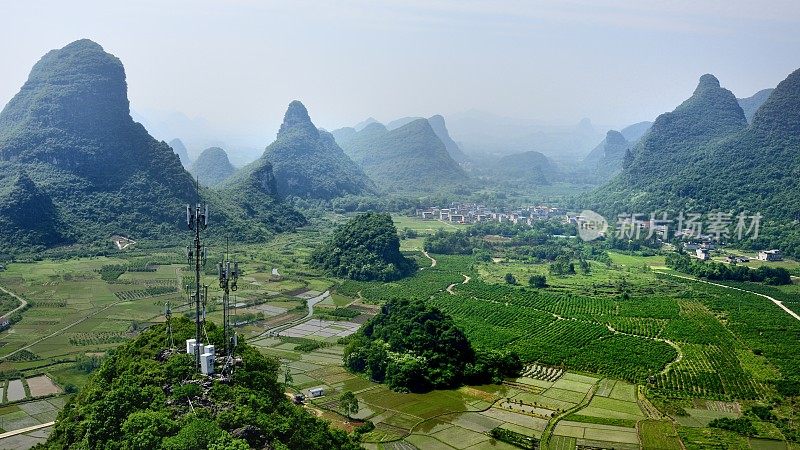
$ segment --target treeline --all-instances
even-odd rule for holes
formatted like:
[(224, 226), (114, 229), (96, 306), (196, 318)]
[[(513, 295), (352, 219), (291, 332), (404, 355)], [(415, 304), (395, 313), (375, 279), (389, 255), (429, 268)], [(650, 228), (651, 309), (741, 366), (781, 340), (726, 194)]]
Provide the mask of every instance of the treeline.
[(456, 326), (452, 319), (437, 308), (427, 305), (424, 301), (391, 300), (382, 307), (381, 312), (370, 320), (355, 334), (350, 337), (343, 356), (345, 364), (351, 371), (366, 374), (374, 381), (387, 384), (393, 390), (405, 392), (424, 392), (434, 389), (453, 388), (465, 383), (482, 384), (501, 381), (503, 377), (517, 375), (523, 366), (515, 353), (496, 350), (476, 352), (461, 329)]
[(783, 268), (763, 266), (753, 269), (743, 266), (720, 263), (711, 261), (707, 262), (701, 261), (684, 253), (667, 253), (666, 258), (666, 266), (680, 272), (712, 280), (760, 282), (772, 285), (784, 285), (792, 283), (790, 272)]

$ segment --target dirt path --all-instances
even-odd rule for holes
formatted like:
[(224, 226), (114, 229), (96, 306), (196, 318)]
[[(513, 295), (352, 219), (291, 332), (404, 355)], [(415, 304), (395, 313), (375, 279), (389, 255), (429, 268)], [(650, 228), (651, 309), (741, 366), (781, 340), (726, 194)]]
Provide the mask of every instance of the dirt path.
[(250, 340), (254, 340), (263, 336), (279, 332), (310, 319), (313, 315), (314, 311), (314, 305), (324, 300), (330, 296), (330, 291), (325, 291), (325, 292), (317, 296), (307, 300), (308, 311), (306, 315), (303, 317), (287, 323), (270, 328), (259, 334), (250, 338)]
[(0, 439), (2, 439), (25, 433), (52, 426), (56, 423), (52, 421), (50, 422), (44, 423), (28, 427), (10, 431), (0, 434)]
[(596, 392), (601, 380), (598, 380), (590, 389), (582, 400), (577, 405), (562, 412), (551, 419), (550, 420), (542, 434), (540, 442), (540, 448), (549, 448), (549, 441), (559, 421), (573, 413), (578, 411), (585, 407), (590, 403)]
[[(451, 283), (446, 289), (447, 292), (452, 295), (456, 295), (453, 289), (454, 289), (457, 284), (458, 283)], [(460, 284), (467, 284), (471, 279), (472, 278), (464, 274), (461, 275), (464, 277), (464, 281)]]
[(696, 278), (664, 272), (656, 272), (658, 273), (674, 277), (708, 284), (716, 286), (739, 291), (748, 293), (768, 299), (783, 310), (788, 314), (797, 320), (800, 320), (800, 315), (799, 315), (787, 307), (780, 301), (770, 296), (752, 291), (747, 290), (709, 281), (701, 280)]
[(431, 268), (436, 266), (437, 264), (437, 263), (436, 259), (435, 259), (428, 254), (428, 252), (424, 251), (422, 252), (424, 256), (431, 260)]
[(0, 286), (0, 290), (9, 295), (13, 297), (20, 302), (20, 305), (16, 308), (5, 314), (0, 317), (0, 319), (4, 319), (9, 317), (16, 312), (21, 310), (27, 306), (28, 302), (20, 297), (16, 294), (14, 292), (10, 291), (4, 287)]
[(615, 334), (624, 335), (638, 338), (647, 339), (653, 340), (665, 343), (669, 345), (675, 349), (677, 353), (677, 357), (672, 361), (665, 365), (664, 369), (663, 369), (658, 373), (662, 374), (666, 374), (671, 367), (673, 365), (679, 362), (683, 359), (683, 353), (680, 347), (675, 342), (665, 339), (656, 337), (652, 337), (623, 332), (619, 331), (614, 328), (609, 324), (605, 324), (606, 328), (611, 332)]

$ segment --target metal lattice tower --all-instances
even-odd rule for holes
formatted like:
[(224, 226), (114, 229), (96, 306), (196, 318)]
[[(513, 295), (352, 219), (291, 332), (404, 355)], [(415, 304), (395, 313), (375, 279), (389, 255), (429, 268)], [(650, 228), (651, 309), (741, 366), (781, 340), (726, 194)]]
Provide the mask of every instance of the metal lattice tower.
[(171, 322), (172, 312), (170, 302), (165, 302), (165, 315), (167, 327), (167, 332), (168, 336), (167, 341), (168, 347), (170, 350), (174, 349), (174, 342), (172, 333)]
[(237, 341), (235, 336), (235, 332), (231, 323), (231, 316), (230, 311), (231, 307), (230, 300), (230, 292), (238, 290), (237, 283), (240, 272), (238, 264), (235, 260), (231, 263), (229, 253), (226, 252), (225, 260), (218, 264), (219, 285), (223, 290), (223, 324), (225, 344), (225, 355), (226, 359), (224, 364), (223, 373), (227, 373), (233, 366), (233, 354)]
[[(205, 247), (201, 243), (201, 230), (205, 230), (208, 225), (208, 205), (202, 205), (198, 202), (194, 208), (190, 205), (186, 205), (186, 222), (189, 229), (194, 231), (194, 241), (192, 246), (187, 246), (186, 257), (187, 255), (187, 262), (190, 266), (194, 265), (195, 279), (194, 291), (191, 295), (190, 299), (194, 301), (195, 305), (196, 333), (195, 338), (198, 345), (201, 341), (201, 333), (202, 329), (201, 316), (201, 267), (205, 265), (207, 254)], [(196, 368), (200, 371), (200, 352), (195, 349)], [(204, 285), (205, 297), (207, 297), (207, 286)], [(203, 308), (203, 321), (205, 316), (205, 311)]]

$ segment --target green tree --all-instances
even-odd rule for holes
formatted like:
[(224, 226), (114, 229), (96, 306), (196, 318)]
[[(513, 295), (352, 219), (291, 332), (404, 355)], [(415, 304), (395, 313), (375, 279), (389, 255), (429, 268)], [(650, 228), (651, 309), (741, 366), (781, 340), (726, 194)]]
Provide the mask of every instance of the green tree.
[(516, 279), (512, 273), (506, 273), (504, 277), (505, 282), (508, 284), (515, 285), (517, 284), (517, 280)]
[(343, 409), (347, 417), (349, 418), (358, 412), (360, 408), (358, 399), (353, 392), (349, 391), (345, 391), (339, 398), (341, 408)]
[(529, 279), (529, 284), (531, 287), (538, 288), (543, 288), (547, 286), (546, 282), (546, 278), (545, 275), (540, 275), (536, 274), (538, 275), (532, 275)]
[(287, 364), (285, 371), (285, 383), (287, 386), (292, 384), (293, 382), (293, 378), (289, 367)]

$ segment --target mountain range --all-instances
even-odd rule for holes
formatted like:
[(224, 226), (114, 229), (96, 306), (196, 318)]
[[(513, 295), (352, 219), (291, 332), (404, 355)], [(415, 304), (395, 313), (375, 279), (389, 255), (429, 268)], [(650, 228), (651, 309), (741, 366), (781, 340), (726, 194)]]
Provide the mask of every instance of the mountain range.
[(593, 148), (605, 136), (594, 127), (589, 119), (583, 119), (573, 126), (558, 126), (548, 125), (531, 120), (518, 119), (475, 110), (448, 115), (448, 127), (451, 135), (465, 153), (472, 158), (480, 158), (485, 155), (501, 155), (535, 151), (542, 153), (557, 162), (573, 164), (574, 160), (585, 156), (587, 150)]
[[(0, 227), (0, 250), (35, 249), (72, 243), (107, 242), (110, 246), (110, 236), (120, 234), (138, 239), (162, 239), (185, 229), (184, 214), (185, 204), (197, 202), (198, 194), (194, 181), (170, 146), (151, 137), (142, 125), (133, 121), (130, 113), (125, 72), (121, 61), (90, 40), (82, 39), (45, 55), (34, 65), (26, 82), (0, 113), (0, 209), (4, 226)], [(218, 195), (201, 189), (199, 195), (211, 202), (215, 223), (224, 224), (232, 231), (253, 237), (267, 231), (286, 229), (284, 220), (256, 223), (232, 214), (233, 208), (222, 208), (230, 202)], [(293, 211), (287, 211), (290, 216), (300, 215)]]
[(721, 87), (718, 80), (711, 75), (704, 75), (692, 96), (672, 112), (663, 114), (657, 118), (651, 129), (634, 148), (632, 161), (616, 178), (585, 199), (585, 204), (608, 214), (624, 212), (649, 213), (653, 211), (692, 212), (707, 213), (716, 210), (762, 214), (767, 225), (762, 225), (761, 243), (778, 246), (792, 254), (800, 254), (800, 236), (795, 225), (800, 218), (800, 125), (800, 70), (796, 70), (780, 83), (753, 115), (752, 123), (748, 124), (744, 111), (731, 92)]
[(429, 192), (466, 181), (466, 174), (448, 152), (447, 148), (427, 119), (419, 118), (392, 130), (379, 123), (371, 123), (360, 131), (350, 128), (340, 129), (333, 132), (336, 141), (350, 158), (361, 166), (366, 174), (385, 190), (392, 191), (419, 192)]

